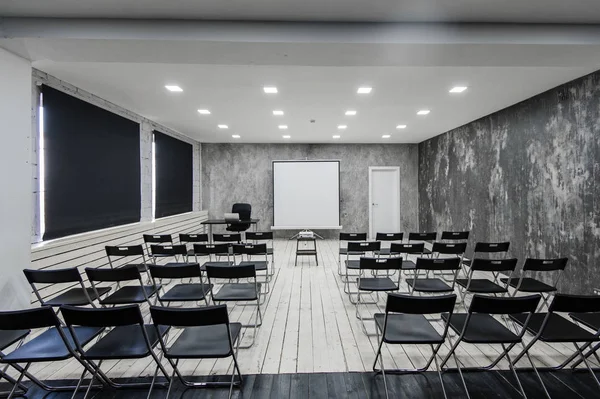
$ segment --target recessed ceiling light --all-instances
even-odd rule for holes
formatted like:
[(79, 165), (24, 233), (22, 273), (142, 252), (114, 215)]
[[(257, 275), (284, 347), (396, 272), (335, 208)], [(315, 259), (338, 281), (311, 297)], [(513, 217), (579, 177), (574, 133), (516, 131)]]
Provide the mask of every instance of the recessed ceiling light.
[(183, 90), (182, 88), (176, 85), (165, 85), (165, 88), (170, 91), (173, 92), (182, 92)]
[(333, 139), (338, 139), (342, 136), (339, 135), (333, 135)]
[(263, 87), (264, 92), (268, 94), (273, 94), (278, 93), (277, 87), (273, 86), (267, 86)]
[(345, 113), (346, 116), (352, 116), (356, 115), (357, 111), (353, 110), (347, 110)]
[(282, 137), (285, 139), (289, 139), (292, 137), (289, 135), (283, 135)]
[(408, 126), (404, 124), (400, 124), (402, 125), (397, 125), (396, 128), (399, 129), (404, 129)]
[(372, 90), (372, 88), (370, 87), (359, 87), (357, 91), (358, 94), (369, 94)]
[(242, 136), (235, 134), (231, 136), (233, 137), (231, 138), (238, 139)]
[(347, 127), (347, 125), (338, 125), (337, 128), (340, 129), (346, 129)]
[(273, 115), (277, 116), (281, 116), (285, 114), (284, 113), (282, 110), (274, 110), (273, 113)]
[(203, 115), (208, 115), (212, 113), (209, 110), (205, 109), (198, 109), (198, 112)]
[(430, 110), (424, 109), (426, 110), (419, 110), (417, 113), (417, 115), (426, 115), (430, 113)]
[(219, 123), (218, 128), (223, 129), (228, 129), (228, 125), (220, 124)]
[(288, 126), (286, 125), (279, 125), (278, 128), (283, 130), (288, 129)]
[(466, 86), (456, 86), (449, 90), (450, 93), (460, 93), (464, 92), (467, 88)]
[(383, 135), (382, 134), (382, 138), (387, 139), (391, 137), (391, 135), (387, 134)]

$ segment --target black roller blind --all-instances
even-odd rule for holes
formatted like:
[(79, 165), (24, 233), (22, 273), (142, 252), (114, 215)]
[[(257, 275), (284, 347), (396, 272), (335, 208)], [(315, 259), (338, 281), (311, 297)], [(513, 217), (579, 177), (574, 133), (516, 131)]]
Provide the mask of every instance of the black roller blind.
[(45, 240), (139, 221), (141, 204), (140, 163), (140, 145), (139, 124), (49, 87), (43, 86), (44, 125), (45, 211)]
[(155, 213), (155, 217), (158, 218), (192, 211), (193, 189), (193, 147), (189, 144), (154, 130), (155, 156), (156, 196)]

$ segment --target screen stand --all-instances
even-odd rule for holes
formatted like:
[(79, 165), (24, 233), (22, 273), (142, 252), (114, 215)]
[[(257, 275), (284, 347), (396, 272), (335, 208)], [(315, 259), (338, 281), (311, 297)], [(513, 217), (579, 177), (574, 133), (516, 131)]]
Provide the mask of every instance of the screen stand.
[(311, 230), (307, 229), (303, 230), (302, 230), (291, 237), (290, 236), (289, 240), (293, 240), (297, 238), (301, 235), (301, 233), (309, 232), (313, 234), (314, 236), (315, 237), (323, 240), (324, 238), (318, 234)]

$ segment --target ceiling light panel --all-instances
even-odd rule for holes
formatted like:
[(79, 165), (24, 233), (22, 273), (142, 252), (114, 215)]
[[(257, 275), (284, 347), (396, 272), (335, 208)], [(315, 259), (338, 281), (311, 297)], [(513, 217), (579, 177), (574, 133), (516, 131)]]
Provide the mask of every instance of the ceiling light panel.
[(273, 115), (278, 116), (283, 116), (284, 114), (285, 113), (281, 110), (274, 110), (273, 113)]
[(345, 113), (346, 116), (353, 116), (357, 114), (357, 111), (355, 110), (347, 110)]
[(466, 86), (456, 86), (449, 90), (450, 93), (461, 93), (468, 89), (467, 88)]
[(268, 94), (274, 94), (278, 93), (278, 91), (277, 87), (273, 86), (265, 86), (264, 88), (263, 86), (263, 91)]
[(425, 109), (423, 110), (419, 110), (417, 113), (417, 115), (428, 115), (430, 112), (430, 110)]
[(205, 109), (198, 109), (198, 113), (199, 113), (203, 115), (208, 115), (212, 113), (209, 110)]
[(359, 87), (357, 91), (358, 94), (367, 94), (371, 93), (372, 89), (371, 87)]
[(182, 92), (183, 90), (180, 86), (174, 85), (165, 85), (165, 88), (170, 91), (173, 92)]
[(228, 129), (228, 125), (223, 124), (219, 124), (218, 127), (220, 129)]

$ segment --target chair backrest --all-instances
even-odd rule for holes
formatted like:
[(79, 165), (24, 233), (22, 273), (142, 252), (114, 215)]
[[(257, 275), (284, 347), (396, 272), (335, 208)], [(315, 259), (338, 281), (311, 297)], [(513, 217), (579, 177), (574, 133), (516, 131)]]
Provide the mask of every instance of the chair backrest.
[(390, 252), (393, 253), (420, 254), (424, 253), (425, 244), (421, 242), (422, 243), (391, 243), (390, 248)]
[(179, 309), (155, 306), (150, 306), (150, 312), (155, 325), (183, 327), (206, 326), (224, 324), (229, 324), (227, 305), (217, 305), (215, 306), (209, 306), (198, 308), (185, 308)]
[(367, 233), (346, 233), (340, 232), (339, 237), (339, 241), (366, 241), (367, 239)]
[(232, 213), (236, 213), (239, 214), (240, 221), (250, 221), (251, 219), (251, 213), (252, 209), (251, 204), (245, 203), (235, 203), (232, 207)]
[(179, 234), (179, 239), (180, 243), (208, 243), (209, 239), (208, 234), (202, 233), (198, 233), (200, 234)]
[(133, 265), (131, 266), (126, 266), (119, 268), (86, 268), (85, 271), (90, 282), (116, 282), (138, 280), (141, 282), (141, 276), (137, 267)]
[(241, 240), (241, 234), (239, 233), (235, 233), (219, 234), (215, 233), (214, 235), (213, 233), (213, 241), (216, 242), (228, 242), (226, 243), (240, 242)]
[(525, 262), (523, 267), (523, 271), (557, 271), (565, 269), (569, 258), (540, 259), (527, 258)]
[(185, 256), (187, 253), (187, 248), (185, 244), (178, 245), (151, 245), (151, 253), (154, 255), (172, 256), (183, 255)]
[(409, 241), (433, 241), (437, 240), (437, 232), (425, 232), (421, 233), (415, 232), (410, 232), (408, 238)]
[(144, 251), (143, 247), (140, 243), (139, 245), (123, 246), (105, 246), (105, 250), (108, 257), (115, 256), (119, 257), (132, 256), (144, 256)]
[(110, 308), (85, 308), (81, 307), (64, 305), (59, 309), (67, 326), (103, 327), (113, 327), (131, 325), (137, 324), (142, 325), (144, 324), (143, 318), (140, 309), (138, 305), (128, 305)]
[(164, 278), (171, 279), (192, 278), (197, 277), (201, 279), (202, 275), (200, 267), (198, 263), (191, 263), (184, 265), (171, 266), (159, 265), (149, 265), (148, 268), (151, 275), (153, 279), (162, 279)]
[(233, 244), (233, 254), (258, 255), (267, 255), (267, 246), (265, 242), (260, 244)]
[(538, 294), (533, 295), (516, 297), (495, 297), (476, 294), (473, 298), (469, 307), (469, 313), (501, 314), (505, 314), (534, 313), (542, 296)]
[(145, 243), (153, 243), (157, 244), (164, 243), (172, 243), (172, 237), (170, 234), (162, 235), (144, 234), (143, 237)]
[(434, 242), (432, 248), (432, 253), (445, 254), (462, 255), (466, 252), (467, 243), (465, 242), (454, 243), (440, 242)]
[(10, 311), (0, 311), (0, 330), (5, 330), (9, 331), (16, 330), (22, 330), (42, 328), (53, 327), (60, 327), (60, 321), (50, 306), (41, 306), (43, 307), (29, 309)]
[(194, 254), (199, 255), (225, 254), (227, 254), (229, 249), (228, 244), (194, 244), (193, 247)]
[(474, 271), (480, 271), (497, 272), (508, 271), (513, 272), (517, 265), (518, 259), (514, 258), (502, 259), (486, 259), (476, 258), (472, 261), (470, 269)]
[(380, 250), (381, 246), (381, 242), (377, 241), (373, 241), (369, 242), (364, 241), (362, 242), (348, 242), (347, 247), (348, 252), (370, 252)]
[(402, 241), (404, 233), (400, 232), (401, 233), (381, 233), (377, 232), (376, 235), (376, 241)]
[(81, 276), (78, 268), (74, 267), (73, 268), (69, 268), (49, 270), (36, 270), (28, 269), (22, 270), (30, 284), (52, 284), (74, 282), (82, 282)]
[(422, 314), (426, 315), (429, 314), (445, 313), (447, 312), (452, 313), (456, 302), (457, 295), (453, 294), (430, 297), (423, 297), (407, 295), (403, 294), (389, 293), (387, 299), (385, 311), (389, 313)]
[(460, 269), (460, 265), (461, 263), (460, 258), (455, 257), (449, 258), (430, 258), (418, 257), (416, 263), (416, 269), (423, 270), (440, 270), (438, 271), (447, 270), (456, 270)]
[(549, 307), (549, 313), (555, 312), (584, 313), (595, 313), (600, 312), (600, 295), (579, 295), (559, 294), (555, 294), (553, 299)]
[(261, 241), (262, 240), (273, 240), (273, 232), (251, 232), (249, 231), (245, 233), (245, 235), (247, 240)]
[(213, 278), (231, 279), (240, 278), (256, 278), (256, 269), (254, 264), (243, 265), (233, 266), (222, 266), (210, 265), (206, 264), (206, 273), (209, 280)]
[(468, 231), (443, 231), (441, 236), (441, 240), (468, 240), (470, 232)]
[(475, 246), (474, 253), (489, 253), (508, 252), (510, 246), (510, 242), (499, 242), (493, 243), (481, 242), (477, 242)]
[(402, 267), (402, 257), (388, 258), (379, 258), (365, 257), (361, 257), (359, 263), (359, 268), (362, 270), (400, 270)]

